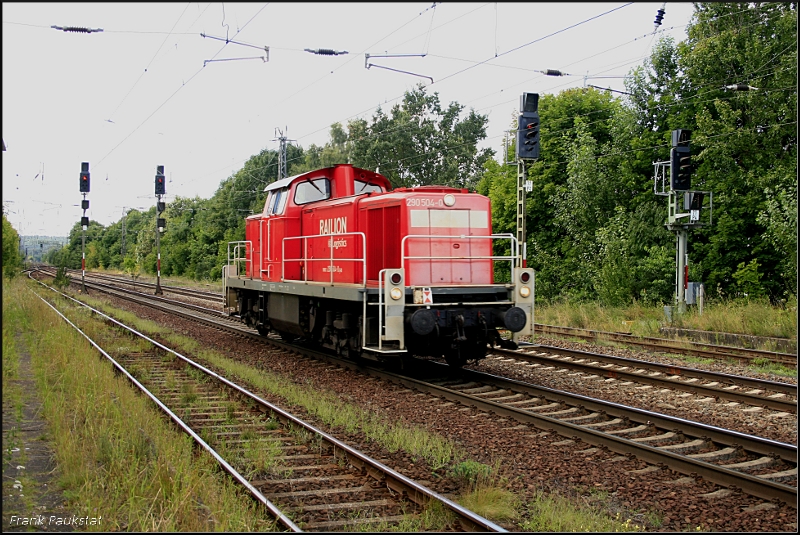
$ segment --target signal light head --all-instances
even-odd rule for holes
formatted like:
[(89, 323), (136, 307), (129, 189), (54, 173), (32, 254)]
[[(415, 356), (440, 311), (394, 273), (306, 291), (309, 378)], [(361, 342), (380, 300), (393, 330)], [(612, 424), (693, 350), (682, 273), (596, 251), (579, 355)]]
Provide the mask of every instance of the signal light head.
[(528, 283), (530, 279), (530, 273), (526, 271), (523, 271), (520, 276), (520, 278), (521, 282), (526, 283)]
[(519, 115), (518, 123), (517, 146), (517, 156), (520, 158), (526, 158), (535, 159), (539, 157), (540, 150), (539, 145), (539, 131), (540, 121), (538, 112), (530, 111), (525, 111)]
[(402, 298), (403, 293), (401, 289), (396, 287), (391, 289), (390, 294), (391, 298), (395, 300), (398, 300)]
[(157, 172), (155, 178), (155, 191), (156, 195), (165, 195), (165, 186), (163, 170), (164, 172), (164, 166), (160, 165), (157, 168)]
[(402, 281), (402, 277), (400, 273), (393, 273), (391, 276), (391, 282), (394, 284), (398, 284)]

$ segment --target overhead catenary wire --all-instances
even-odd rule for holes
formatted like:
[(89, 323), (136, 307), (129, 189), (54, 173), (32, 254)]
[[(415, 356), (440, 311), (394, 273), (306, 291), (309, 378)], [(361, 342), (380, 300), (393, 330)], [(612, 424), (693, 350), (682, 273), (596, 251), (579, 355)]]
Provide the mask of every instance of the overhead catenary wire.
[[(472, 68), (486, 63), (491, 60), (517, 50), (544, 39), (558, 34), (575, 27), (622, 8), (632, 3), (629, 3), (606, 12), (558, 31), (531, 42), (520, 46), (500, 54), (495, 53), (495, 57), (479, 62), (477, 62), (470, 66), (457, 72), (447, 76), (440, 81), (462, 73)], [(543, 73), (550, 76), (562, 75), (568, 75), (566, 74), (555, 74), (559, 71), (549, 69)], [(402, 95), (391, 100), (392, 101), (402, 98)], [(401, 72), (405, 72), (408, 74), (415, 74), (404, 71), (398, 71)], [(425, 76), (431, 80), (433, 84), (433, 78)], [(366, 63), (369, 58), (368, 54), (365, 62)], [(534, 71), (538, 73), (543, 71)], [(421, 76), (420, 74), (415, 76)], [(319, 131), (318, 129), (315, 133)]]
[(188, 8), (190, 4), (188, 4), (181, 13), (164, 39), (157, 49), (153, 56), (137, 79), (125, 95), (117, 106), (108, 117), (107, 121), (113, 123), (112, 119), (117, 111), (125, 101), (150, 67), (161, 49), (172, 34), (172, 32), (179, 22)]
[[(694, 96), (689, 99), (685, 99), (679, 102), (675, 102), (668, 105), (658, 105), (657, 108), (665, 109), (670, 107), (674, 107), (683, 105), (691, 99), (700, 98), (703, 94), (707, 94), (718, 90), (718, 85), (712, 83), (707, 87), (711, 88), (705, 93), (700, 93)], [(392, 128), (376, 133), (371, 136), (379, 136), (396, 131), (405, 129), (407, 127), (399, 127), (395, 128)], [(572, 128), (550, 132), (554, 135), (562, 135), (572, 130)], [(575, 117), (588, 117), (597, 113), (602, 113), (599, 111), (591, 112)], [(775, 89), (773, 91), (789, 90), (796, 89), (796, 85), (791, 87)], [(721, 97), (715, 97), (706, 101), (702, 101), (699, 103), (712, 102), (719, 99)], [(296, 158), (288, 160), (289, 162), (297, 160)], [(424, 157), (424, 155), (418, 155), (414, 157)], [(501, 136), (494, 136), (494, 138), (503, 137)], [(600, 121), (605, 121), (608, 119), (603, 119)], [(732, 96), (727, 98), (734, 98)]]
[[(530, 42), (516, 47), (497, 55), (450, 74), (439, 80), (438, 83), (463, 73), (473, 68), (510, 53), (559, 34), (563, 32), (616, 11), (632, 4), (632, 2), (628, 3), (569, 26)], [(348, 119), (354, 118), (377, 108), (379, 106), (373, 106), (369, 108), (351, 116)], [(312, 135), (323, 129), (318, 129), (311, 133), (303, 136), (299, 136), (299, 139)], [(393, 102), (402, 98), (402, 94), (386, 101)], [(485, 7), (486, 4), (479, 7)]]
[[(203, 71), (205, 64), (201, 68), (192, 75), (188, 80), (184, 82), (161, 104), (150, 114), (132, 131), (116, 145), (104, 156), (95, 165), (95, 169), (111, 154), (137, 131), (165, 105), (182, 89), (196, 77), (199, 73)], [(240, 32), (266, 8), (268, 4), (266, 4), (260, 8), (242, 28), (238, 30), (234, 37)], [(228, 43), (225, 43), (211, 59), (214, 59), (226, 47)]]

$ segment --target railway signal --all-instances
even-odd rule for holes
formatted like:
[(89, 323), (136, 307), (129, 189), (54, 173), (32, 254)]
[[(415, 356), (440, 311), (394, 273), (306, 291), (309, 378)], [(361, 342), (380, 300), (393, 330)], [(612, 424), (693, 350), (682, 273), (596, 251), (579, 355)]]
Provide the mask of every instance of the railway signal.
[(155, 195), (165, 195), (165, 185), (164, 166), (159, 164), (155, 177)]
[[(539, 131), (540, 121), (538, 111), (538, 105), (539, 93), (521, 93), (516, 143), (516, 151), (518, 171), (517, 194), (517, 217), (516, 234), (518, 251), (515, 252), (519, 260), (517, 267), (527, 268), (525, 216), (525, 199), (526, 191), (530, 191), (526, 174), (526, 160), (534, 160), (540, 157), (540, 140)], [(513, 339), (518, 340), (515, 333)], [(555, 72), (561, 71), (552, 71), (555, 76)]]
[(537, 159), (540, 155), (539, 130), (540, 122), (538, 111), (538, 99), (539, 95), (535, 93), (523, 93), (521, 97), (520, 114), (518, 119), (517, 142), (517, 157), (523, 159)]
[(157, 251), (157, 280), (156, 284), (155, 295), (164, 295), (160, 284), (161, 268), (160, 241), (160, 234), (164, 232), (166, 227), (165, 219), (161, 217), (162, 213), (165, 209), (165, 203), (161, 201), (161, 195), (165, 195), (165, 178), (163, 165), (158, 165), (155, 177), (155, 193), (157, 197), (156, 212), (156, 234), (155, 238)]
[(670, 181), (671, 189), (681, 191), (685, 191), (691, 189), (691, 158), (689, 142), (691, 131), (684, 129), (677, 129), (672, 132), (672, 147), (670, 155)]
[(90, 193), (90, 183), (89, 162), (82, 162), (81, 166), (80, 179), (80, 193)]
[(82, 272), (81, 281), (83, 293), (87, 293), (85, 282), (85, 232), (88, 228), (89, 224), (89, 219), (86, 215), (86, 211), (89, 207), (89, 202), (86, 198), (86, 194), (90, 192), (90, 183), (89, 162), (82, 162), (80, 175), (79, 186), (80, 191), (83, 195), (83, 199), (81, 203), (81, 207), (83, 211), (83, 216), (81, 217), (82, 239)]

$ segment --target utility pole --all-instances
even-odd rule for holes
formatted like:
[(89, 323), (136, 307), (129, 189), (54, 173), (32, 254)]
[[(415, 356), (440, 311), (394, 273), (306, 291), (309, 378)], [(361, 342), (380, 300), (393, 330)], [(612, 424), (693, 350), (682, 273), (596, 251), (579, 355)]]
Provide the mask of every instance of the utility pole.
[[(279, 149), (278, 153), (279, 157), (278, 172), (278, 180), (288, 177), (287, 166), (287, 142), (296, 140), (289, 140), (280, 129), (276, 128), (276, 139), (272, 139), (279, 141)], [(288, 131), (288, 127), (286, 127), (287, 133)]]
[(124, 262), (125, 250), (126, 228), (126, 219), (127, 215), (126, 208), (128, 207), (123, 207), (123, 211), (121, 233), (121, 256)]

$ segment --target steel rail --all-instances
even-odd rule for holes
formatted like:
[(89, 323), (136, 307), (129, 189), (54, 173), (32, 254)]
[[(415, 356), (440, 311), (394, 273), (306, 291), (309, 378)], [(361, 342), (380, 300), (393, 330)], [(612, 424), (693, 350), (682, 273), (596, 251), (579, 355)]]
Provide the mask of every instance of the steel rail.
[[(370, 372), (393, 382), (454, 401), (549, 430), (568, 437), (574, 437), (595, 445), (602, 445), (618, 453), (632, 454), (641, 459), (654, 464), (662, 463), (679, 472), (690, 475), (695, 474), (722, 486), (740, 488), (749, 494), (766, 499), (778, 499), (797, 509), (797, 488), (764, 479), (668, 451), (541, 414), (536, 414), (511, 406), (454, 390), (422, 380), (370, 368)], [(765, 455), (779, 455), (785, 460), (796, 464), (797, 454), (796, 446), (655, 413), (565, 392), (535, 386), (494, 376), (489, 380), (485, 375), (483, 381), (503, 386), (513, 385), (519, 391), (525, 389), (545, 397), (588, 409), (627, 416), (630, 420), (668, 429), (674, 429), (691, 436), (699, 436), (718, 442), (733, 445), (740, 445), (746, 450)], [(482, 374), (462, 370), (467, 378), (475, 378)], [(435, 364), (443, 368), (447, 366), (440, 364)]]
[[(222, 300), (222, 294), (215, 292), (175, 286), (161, 284), (161, 288), (166, 291), (173, 293), (204, 299)], [(116, 283), (123, 285), (137, 285), (145, 287), (156, 287), (155, 283), (144, 281), (133, 281), (129, 279), (96, 273), (87, 271), (85, 275), (98, 279)], [(76, 270), (67, 270), (74, 273)], [(81, 271), (77, 270), (78, 273)]]
[[(791, 384), (757, 379), (690, 368), (649, 362), (640, 360), (549, 346), (533, 345), (523, 347), (519, 350), (508, 350), (494, 347), (491, 352), (513, 358), (522, 361), (538, 363), (592, 373), (601, 377), (630, 380), (639, 383), (664, 387), (772, 409), (797, 413), (797, 401), (785, 400), (726, 389), (733, 385), (797, 396), (797, 386)], [(726, 382), (728, 387), (691, 383), (666, 377), (667, 374), (673, 377), (701, 379), (711, 382)], [(604, 368), (586, 361), (609, 364), (621, 367), (650, 371), (663, 376), (647, 375), (639, 372), (620, 369)], [(574, 361), (528, 353), (527, 349), (579, 359)]]
[(638, 337), (630, 334), (588, 330), (575, 328), (535, 324), (534, 328), (538, 333), (571, 336), (589, 339), (598, 339), (645, 347), (670, 352), (680, 351), (682, 353), (715, 358), (725, 358), (753, 360), (757, 358), (763, 358), (783, 364), (797, 366), (798, 357), (794, 354), (725, 346), (721, 346), (691, 341), (681, 341), (659, 338)]
[[(181, 360), (244, 396), (252, 400), (265, 409), (277, 415), (282, 421), (290, 423), (320, 437), (334, 448), (344, 452), (349, 462), (364, 470), (375, 479), (385, 480), (386, 485), (393, 490), (408, 496), (417, 503), (423, 503), (432, 500), (439, 502), (457, 516), (463, 528), (467, 531), (481, 531), (508, 532), (504, 528), (450, 500), (358, 451), (345, 443), (263, 399), (255, 394), (147, 336), (131, 328), (102, 312), (68, 295), (61, 294), (101, 316), (120, 327), (129, 331), (165, 351), (174, 355)], [(108, 356), (117, 367), (124, 371), (121, 366)], [(125, 371), (126, 376), (133, 377)], [(194, 320), (200, 318), (191, 316)], [(261, 341), (265, 338), (258, 336)], [(150, 394), (151, 399), (156, 398)], [(193, 437), (197, 435), (192, 432)], [(176, 418), (180, 419), (170, 412)]]
[[(45, 299), (32, 290), (30, 290), (79, 333), (96, 349), (121, 373), (163, 411), (175, 424), (213, 457), (217, 463), (241, 485), (247, 489), (284, 527), (294, 532), (302, 531), (296, 524), (273, 504), (241, 474), (223, 458), (179, 417), (165, 405), (110, 355), (104, 350), (100, 346)], [(56, 292), (87, 307), (94, 312), (103, 316), (134, 333), (142, 335), (102, 313), (67, 295)]]
[[(752, 495), (766, 499), (778, 499), (797, 508), (797, 488), (775, 482), (674, 453), (540, 414), (535, 414), (510, 406), (415, 379), (363, 366), (304, 348), (304, 352), (323, 357), (344, 367), (360, 370), (424, 392), (432, 393), (447, 399), (475, 406), (494, 413), (556, 432), (565, 436), (575, 437), (592, 444), (601, 445), (619, 453), (632, 454), (641, 459), (656, 464), (662, 463), (681, 473), (699, 475), (714, 483), (729, 487), (737, 487)], [(658, 422), (661, 426), (695, 436), (703, 436), (717, 442), (738, 445), (751, 452), (767, 455), (778, 455), (788, 462), (796, 463), (796, 446), (702, 424), (587, 397), (487, 375), (498, 384), (514, 384), (560, 401), (607, 413), (612, 408), (625, 409), (628, 418), (646, 423)], [(264, 337), (243, 331), (238, 327), (223, 326), (214, 321), (187, 314), (181, 315), (260, 340)], [(270, 340), (272, 344), (297, 348)], [(175, 313), (174, 309), (163, 309)], [(467, 373), (479, 373), (460, 370)]]

